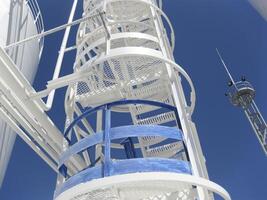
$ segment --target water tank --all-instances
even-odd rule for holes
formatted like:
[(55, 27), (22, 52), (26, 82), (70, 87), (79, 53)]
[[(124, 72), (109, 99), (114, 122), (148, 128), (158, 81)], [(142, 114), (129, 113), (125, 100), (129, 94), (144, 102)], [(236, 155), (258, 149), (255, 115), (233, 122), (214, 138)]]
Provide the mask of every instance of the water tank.
[(265, 0), (249, 0), (249, 1), (252, 5), (259, 13), (267, 22), (267, 1)]
[[(43, 32), (43, 22), (41, 13), (38, 5), (36, 0), (19, 0), (15, 1), (11, 0), (0, 0), (0, 22), (1, 26), (0, 33), (0, 46), (6, 47), (5, 46), (33, 35)], [(28, 42), (19, 46), (13, 47), (6, 50), (9, 55), (17, 66), (28, 80), (29, 82), (33, 82), (35, 76), (42, 51), (43, 45), (43, 39)], [(2, 185), (4, 177), (11, 154), (15, 140), (16, 134), (7, 124), (0, 120), (0, 186)]]

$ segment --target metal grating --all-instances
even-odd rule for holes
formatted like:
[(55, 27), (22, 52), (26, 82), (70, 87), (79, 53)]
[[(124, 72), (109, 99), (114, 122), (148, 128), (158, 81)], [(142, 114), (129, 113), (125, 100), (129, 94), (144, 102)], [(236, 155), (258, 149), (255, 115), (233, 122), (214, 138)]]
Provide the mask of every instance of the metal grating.
[(176, 183), (175, 186), (168, 185), (168, 183), (162, 182), (154, 182), (132, 183), (127, 183), (123, 185), (115, 185), (111, 187), (106, 188), (98, 189), (78, 195), (70, 200), (118, 200), (122, 199), (133, 200), (195, 200), (197, 197), (196, 193), (196, 189), (192, 188), (192, 186), (180, 183)]

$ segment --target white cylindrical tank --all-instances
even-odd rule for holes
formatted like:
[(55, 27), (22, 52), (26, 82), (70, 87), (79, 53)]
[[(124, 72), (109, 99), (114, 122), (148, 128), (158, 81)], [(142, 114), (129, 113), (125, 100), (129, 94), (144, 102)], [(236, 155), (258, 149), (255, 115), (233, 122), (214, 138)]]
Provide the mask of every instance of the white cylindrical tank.
[(249, 1), (252, 5), (259, 13), (267, 22), (267, 1), (265, 0), (249, 0)]
[[(0, 0), (0, 22), (1, 26), (0, 33), (0, 46), (6, 47), (5, 46), (33, 35), (43, 32), (43, 23), (42, 18), (39, 7), (36, 0), (20, 0), (16, 1), (8, 0)], [(43, 39), (28, 42), (19, 46), (8, 49), (7, 52), (14, 62), (24, 75), (30, 82), (33, 82), (37, 69), (43, 46)], [(0, 120), (0, 185), (1, 187), (4, 177), (11, 154), (15, 140), (16, 134), (7, 124)]]

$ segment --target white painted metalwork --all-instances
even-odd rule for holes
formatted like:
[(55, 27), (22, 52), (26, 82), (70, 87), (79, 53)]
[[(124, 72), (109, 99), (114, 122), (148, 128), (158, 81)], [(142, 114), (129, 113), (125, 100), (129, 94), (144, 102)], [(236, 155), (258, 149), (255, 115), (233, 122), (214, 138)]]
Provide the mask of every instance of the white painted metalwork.
[[(53, 169), (57, 171), (57, 165), (60, 154), (61, 156), (64, 138), (62, 134), (44, 111), (39, 105), (41, 100), (33, 100), (29, 99), (29, 93), (34, 92), (34, 90), (6, 53), (0, 47), (0, 68), (1, 74), (5, 74), (5, 76), (1, 76), (0, 83), (0, 89), (1, 95), (0, 97), (1, 113), (0, 117), (7, 122), (9, 126), (16, 131), (21, 130), (16, 134), (19, 134), (25, 142), (29, 144)], [(70, 172), (81, 168), (82, 164), (74, 158), (73, 163), (70, 163)]]
[[(33, 35), (42, 33), (44, 29), (42, 17), (40, 10), (36, 1), (34, 0), (30, 0), (26, 1), (22, 0), (16, 1), (5, 0), (1, 0), (0, 5), (0, 22), (1, 26), (0, 33), (0, 46), (5, 46), (9, 44)], [(18, 68), (30, 82), (34, 82), (33, 81), (39, 60), (42, 53), (43, 45), (43, 38), (38, 41), (33, 41), (23, 45), (19, 47), (11, 48), (7, 51), (9, 55), (16, 64)], [(16, 135), (12, 130), (4, 121), (0, 121), (0, 186), (1, 186), (13, 147), (15, 141)], [(4, 115), (2, 112), (1, 117), (1, 119)], [(16, 133), (20, 130), (15, 129)], [(0, 96), (3, 96), (2, 91)]]
[[(76, 114), (73, 105), (79, 103), (83, 108), (96, 106), (118, 100), (125, 99), (140, 99), (153, 100), (177, 106), (183, 129), (194, 176), (199, 177), (208, 178), (204, 160), (194, 124), (191, 120), (191, 115), (194, 109), (195, 103), (195, 92), (191, 79), (182, 68), (173, 61), (172, 53), (174, 46), (174, 35), (172, 27), (166, 15), (158, 7), (156, 1), (146, 0), (104, 0), (100, 1), (84, 0), (84, 16), (93, 15), (104, 10), (105, 15), (86, 22), (81, 23), (77, 36), (77, 54), (73, 74), (49, 82), (45, 91), (41, 91), (35, 98), (46, 95), (51, 90), (69, 85), (65, 106), (67, 116), (66, 127), (70, 124)], [(122, 106), (114, 108), (116, 111), (130, 113), (134, 124), (139, 125), (152, 124), (157, 125), (166, 123), (170, 123), (175, 120), (174, 113), (170, 112), (143, 118), (141, 116), (148, 112), (155, 112), (156, 108), (152, 106), (137, 106)], [(178, 142), (165, 145), (159, 145), (165, 139), (152, 137), (139, 138), (139, 143), (144, 157), (171, 157), (181, 150), (182, 144)], [(184, 76), (191, 86), (191, 103), (186, 102), (181, 83), (180, 76)], [(213, 199), (206, 188), (202, 188), (198, 187), (196, 192), (199, 199)], [(172, 41), (170, 46), (165, 28), (163, 26), (162, 18), (168, 22), (170, 27)], [(83, 132), (75, 130), (78, 141), (85, 137)], [(158, 145), (151, 149), (150, 145)], [(186, 159), (185, 153), (181, 158)], [(87, 134), (94, 134), (90, 130)], [(95, 195), (100, 195), (96, 192), (92, 191)], [(79, 198), (86, 198), (84, 195)], [(86, 189), (89, 193), (91, 189)], [(178, 187), (177, 190), (183, 190)], [(63, 195), (66, 199), (70, 199)], [(102, 195), (101, 198), (105, 199)], [(78, 192), (76, 198), (78, 198)]]
[[(42, 15), (38, 4), (36, 0), (27, 0), (25, 1), (28, 6), (29, 10), (30, 9), (34, 22), (35, 25), (37, 30), (37, 33), (40, 34), (44, 32), (44, 27)], [(37, 41), (39, 42), (39, 46), (40, 58), (41, 56), (44, 44), (44, 38), (41, 38)]]
[[(90, 182), (80, 184), (67, 191), (59, 196), (56, 200), (64, 200), (68, 199), (73, 200), (81, 200), (88, 199), (92, 200), (105, 199), (111, 199), (118, 200), (122, 199), (133, 200), (161, 200), (165, 199), (186, 200), (193, 200), (198, 199), (196, 189), (187, 189), (193, 186), (197, 186), (204, 187), (211, 191), (216, 193), (226, 200), (230, 200), (231, 199), (228, 193), (220, 186), (208, 180), (201, 178), (188, 175), (179, 174), (171, 173), (158, 173), (143, 173), (131, 174), (108, 177), (101, 179), (94, 180)], [(177, 192), (177, 188), (181, 188), (181, 190)]]
[[(55, 68), (52, 81), (53, 80), (57, 79), (59, 76), (65, 53), (65, 51), (67, 44), (71, 28), (72, 27), (68, 26), (65, 31), (65, 34), (64, 34), (62, 43), (60, 49), (58, 57)], [(72, 8), (70, 14), (68, 22), (68, 24), (72, 23), (73, 21), (74, 16), (78, 1), (79, 0), (74, 0)], [(53, 99), (54, 101), (55, 90), (52, 90), (48, 97), (46, 105), (47, 109), (49, 109), (52, 107)]]
[[(1, 113), (0, 117), (10, 125), (4, 127), (10, 127), (53, 169), (58, 172), (57, 165), (59, 157), (62, 152), (64, 137), (45, 112), (50, 106), (45, 105), (41, 99), (33, 100), (30, 99), (30, 95), (36, 93), (35, 91), (26, 79), (27, 78), (32, 81), (35, 74), (33, 69), (29, 66), (25, 69), (18, 64), (13, 62), (5, 51), (0, 47), (0, 68), (1, 74), (0, 83), (0, 92), (1, 96), (0, 101), (1, 109)], [(24, 3), (21, 5), (30, 6), (30, 15), (36, 32), (31, 33), (23, 38), (18, 38), (15, 40), (11, 40), (6, 44), (2, 44), (11, 57), (14, 49), (21, 49), (28, 45), (38, 44), (39, 51), (34, 47), (30, 51), (38, 52), (38, 60), (43, 47), (39, 45), (43, 44), (43, 37), (56, 32), (67, 28), (66, 33), (66, 39), (68, 34), (70, 26), (76, 25), (83, 21), (90, 19), (95, 16), (89, 16), (69, 23), (48, 31), (44, 31), (41, 27), (43, 27), (42, 19), (39, 8), (35, 0)], [(1, 179), (3, 177), (15, 139), (15, 134), (11, 132), (11, 128), (7, 128), (6, 135), (5, 132), (1, 132), (1, 137), (3, 142), (1, 146), (6, 150), (1, 153)], [(82, 161), (78, 158), (74, 158), (70, 164), (69, 162), (70, 174), (79, 169), (83, 168)], [(34, 60), (34, 53), (27, 54), (21, 55), (27, 61)], [(59, 63), (61, 64), (62, 52), (59, 56)], [(65, 38), (62, 43), (62, 47), (64, 47), (66, 42)], [(15, 64), (19, 65), (22, 70), (17, 69)], [(75, 3), (72, 10), (74, 14), (75, 7)], [(37, 29), (35, 23), (39, 24)], [(29, 55), (31, 59), (27, 59)], [(37, 61), (34, 66), (37, 66)], [(71, 17), (69, 21), (72, 21)]]
[(264, 0), (248, 0), (251, 4), (259, 13), (267, 22), (267, 2)]
[[(68, 27), (76, 25), (91, 18), (96, 17), (94, 16), (88, 16), (74, 21), (70, 23), (65, 24), (55, 28), (48, 30), (49, 31), (44, 31), (29, 37), (23, 39), (7, 45), (7, 46), (4, 47), (5, 50), (9, 50), (7, 49), (18, 46), (33, 40), (41, 40), (41, 38), (42, 38), (49, 35), (65, 29)], [(98, 13), (97, 16), (99, 15)]]
[[(74, 12), (77, 4), (75, 0), (72, 9), (68, 23), (58, 27), (8, 45), (5, 49), (16, 47), (43, 37), (61, 30), (66, 29), (55, 70), (53, 80), (49, 81), (45, 90), (36, 93), (4, 51), (0, 48), (0, 73), (5, 74), (0, 80), (0, 111), (2, 117), (53, 169), (59, 171), (55, 196), (55, 200), (94, 199), (135, 199), (146, 200), (150, 199), (209, 200), (214, 200), (212, 192), (218, 193), (226, 200), (230, 200), (228, 193), (219, 186), (209, 181), (204, 158), (195, 126), (191, 119), (195, 104), (195, 89), (189, 76), (182, 67), (175, 63), (173, 55), (175, 44), (174, 30), (167, 16), (162, 10), (162, 0), (84, 0), (83, 5), (84, 11), (82, 19), (73, 21)], [(108, 141), (108, 135), (110, 131), (110, 111), (108, 106), (115, 102), (132, 101), (137, 99), (141, 101), (156, 102), (163, 106), (161, 111), (156, 105), (134, 103), (130, 105), (122, 104), (112, 107), (112, 112), (118, 112), (129, 115), (133, 127), (168, 127), (178, 133), (182, 132), (181, 138), (174, 141), (163, 137), (138, 135), (130, 148), (139, 148), (142, 159), (133, 156), (132, 162), (140, 162), (142, 167), (142, 161), (154, 162), (156, 160), (166, 164), (161, 172), (145, 172), (140, 169), (131, 174), (118, 170), (116, 175), (110, 175), (109, 163), (111, 147), (117, 150), (124, 149), (128, 153), (124, 145), (115, 141)], [(51, 107), (55, 89), (67, 87), (64, 104), (66, 114), (65, 129), (64, 134), (59, 131), (45, 112)], [(64, 53), (74, 48), (77, 52), (73, 73), (59, 78)], [(90, 152), (89, 146), (84, 150), (79, 152), (79, 148), (74, 145), (81, 144), (89, 138), (97, 139), (104, 131), (105, 143), (97, 143), (94, 152)], [(72, 48), (66, 48), (70, 27), (80, 23), (75, 44)], [(78, 120), (89, 108), (94, 108), (106, 104), (105, 110), (97, 110), (95, 117), (87, 116)], [(104, 177), (88, 179), (91, 174), (83, 174), (88, 170), (103, 170)], [(184, 93), (183, 86), (181, 82), (182, 77), (190, 84), (190, 94)], [(177, 173), (171, 172), (167, 165), (173, 166), (168, 162), (181, 164), (181, 169), (175, 169)], [(61, 158), (71, 150), (76, 152), (66, 159)], [(41, 99), (48, 96), (47, 106)], [(190, 96), (190, 101), (186, 101), (186, 96)], [(78, 185), (73, 185), (76, 179)], [(105, 116), (105, 123), (101, 122)], [(120, 158), (113, 159), (119, 162)]]

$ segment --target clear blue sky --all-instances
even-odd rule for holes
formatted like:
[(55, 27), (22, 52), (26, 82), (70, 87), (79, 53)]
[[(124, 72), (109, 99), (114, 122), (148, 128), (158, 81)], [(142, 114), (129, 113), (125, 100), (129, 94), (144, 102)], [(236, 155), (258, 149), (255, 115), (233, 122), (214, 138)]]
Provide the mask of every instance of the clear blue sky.
[[(267, 160), (244, 114), (238, 108), (232, 107), (225, 96), (227, 78), (214, 49), (219, 48), (234, 77), (238, 80), (241, 75), (245, 75), (252, 82), (256, 89), (256, 102), (267, 120), (267, 94), (266, 90), (267, 58), (267, 24), (245, 0), (164, 0), (164, 10), (172, 21), (176, 34), (175, 60), (185, 68), (193, 80), (197, 94), (197, 104), (193, 118), (197, 125), (199, 135), (207, 163), (210, 179), (225, 187), (231, 195), (233, 200), (266, 200), (267, 192), (266, 188), (267, 180)], [(56, 178), (56, 174), (18, 137), (14, 149), (3, 187), (0, 191), (0, 200), (48, 200), (52, 199)], [(40, 66), (34, 86), (37, 90), (44, 89), (46, 81), (51, 78), (62, 36), (62, 32), (46, 38), (44, 51)], [(72, 0), (38, 0), (42, 9), (46, 30), (66, 22), (71, 6)], [(64, 115), (62, 100), (64, 89), (57, 91), (57, 100), (50, 114), (60, 129), (63, 129)], [(75, 53), (68, 53), (64, 62), (62, 75), (71, 72)], [(72, 32), (73, 38), (69, 45), (74, 44), (75, 31)], [(81, 14), (81, 0), (80, 9), (76, 17)]]

